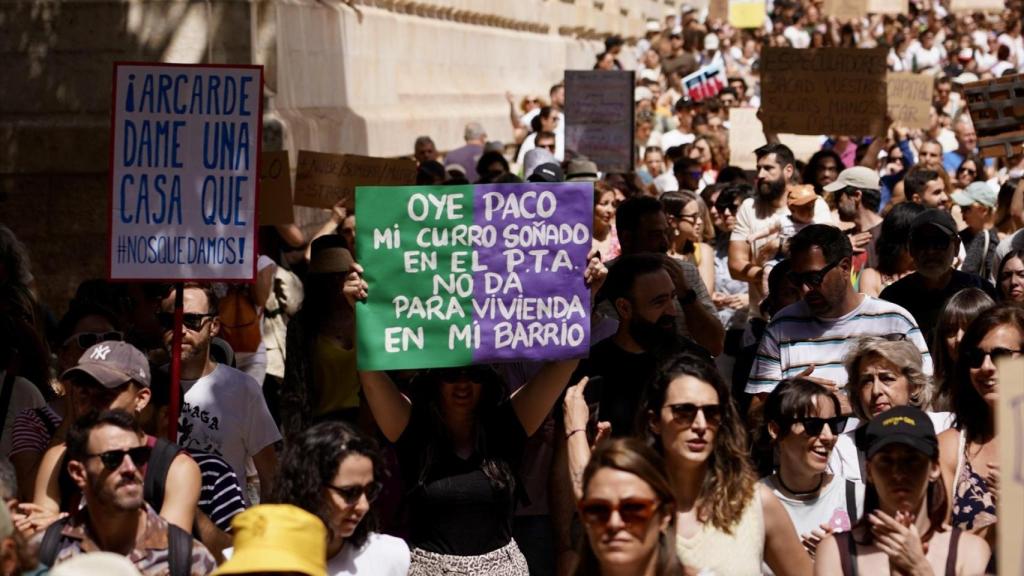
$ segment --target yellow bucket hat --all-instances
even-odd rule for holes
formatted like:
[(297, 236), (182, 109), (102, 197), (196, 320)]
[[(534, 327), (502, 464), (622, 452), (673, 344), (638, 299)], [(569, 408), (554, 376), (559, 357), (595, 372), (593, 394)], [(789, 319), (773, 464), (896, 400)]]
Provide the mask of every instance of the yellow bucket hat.
[(236, 516), (232, 522), (234, 537), (234, 551), (231, 558), (214, 572), (212, 576), (270, 572), (297, 572), (311, 576), (326, 576), (326, 528), (317, 516), (292, 505), (258, 505)]

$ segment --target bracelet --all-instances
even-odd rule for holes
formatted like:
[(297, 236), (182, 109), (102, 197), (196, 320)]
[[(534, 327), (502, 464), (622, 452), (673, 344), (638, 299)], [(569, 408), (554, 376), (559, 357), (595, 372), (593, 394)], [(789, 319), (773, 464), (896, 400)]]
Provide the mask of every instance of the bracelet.
[(572, 437), (575, 434), (579, 432), (585, 432), (585, 428), (577, 428), (579, 429), (574, 429), (567, 432), (566, 437), (568, 439)]

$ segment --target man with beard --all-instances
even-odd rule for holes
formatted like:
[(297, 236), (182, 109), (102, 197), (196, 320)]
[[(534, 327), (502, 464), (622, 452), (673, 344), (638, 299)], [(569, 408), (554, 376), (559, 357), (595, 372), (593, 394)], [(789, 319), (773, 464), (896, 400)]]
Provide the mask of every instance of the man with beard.
[(836, 181), (824, 187), (824, 191), (834, 194), (835, 203), (840, 221), (853, 225), (844, 231), (849, 235), (854, 249), (853, 264), (854, 286), (858, 285), (860, 272), (866, 267), (877, 267), (875, 244), (880, 233), (883, 219), (877, 212), (881, 201), (881, 188), (878, 174), (870, 168), (858, 166), (844, 170)]
[(781, 379), (803, 376), (836, 391), (846, 386), (847, 374), (844, 363), (848, 350), (860, 336), (905, 338), (913, 342), (924, 357), (924, 373), (931, 375), (931, 361), (926, 343), (912, 315), (900, 306), (855, 292), (850, 281), (852, 247), (846, 235), (836, 227), (812, 223), (791, 239), (791, 268), (788, 280), (801, 290), (801, 300), (784, 308), (772, 317), (759, 346), (745, 391), (761, 400), (776, 387)]
[(924, 206), (928, 208), (934, 208), (949, 212), (949, 197), (946, 191), (946, 183), (938, 171), (926, 169), (910, 170), (904, 181), (904, 188), (907, 200)]
[[(217, 315), (217, 297), (208, 285), (185, 283), (183, 297), (184, 313), (181, 358), (181, 387), (184, 397), (179, 421), (178, 444), (187, 450), (212, 453), (222, 457), (234, 470), (247, 496), (246, 461), (252, 457), (260, 483), (260, 494), (265, 498), (270, 494), (277, 468), (277, 457), (274, 444), (282, 438), (267, 406), (259, 384), (250, 376), (229, 366), (216, 363), (210, 356), (211, 339), (218, 334), (220, 324)], [(175, 292), (173, 288), (161, 303), (162, 311), (158, 316), (163, 327), (165, 345), (170, 349), (173, 337)]]
[(974, 287), (981, 289), (996, 301), (997, 296), (993, 286), (987, 281), (975, 275), (957, 270), (952, 265), (960, 247), (960, 240), (954, 220), (946, 210), (929, 209), (915, 217), (911, 225), (909, 251), (915, 266), (915, 271), (887, 287), (881, 292), (880, 297), (903, 307), (911, 312), (929, 342), (936, 322), (946, 300), (961, 289)]
[(67, 471), (84, 496), (85, 506), (68, 518), (60, 520), (33, 540), (39, 548), (40, 561), (49, 566), (54, 566), (80, 554), (101, 551), (125, 555), (142, 574), (154, 576), (205, 575), (214, 571), (216, 564), (210, 552), (185, 531), (166, 522), (143, 500), (143, 474), (141, 470), (148, 462), (151, 450), (138, 423), (129, 413), (117, 410), (90, 413), (75, 423), (67, 435)]
[[(777, 235), (770, 235), (760, 240), (753, 240), (773, 225), (775, 215), (788, 215), (790, 212), (786, 202), (786, 185), (793, 181), (795, 169), (793, 152), (786, 145), (771, 143), (757, 149), (755, 153), (757, 160), (757, 178), (754, 196), (745, 200), (741, 205), (736, 215), (736, 224), (730, 236), (728, 261), (730, 274), (734, 279), (749, 282), (749, 303), (748, 313), (750, 318), (764, 320), (758, 305), (763, 299), (764, 267), (755, 260), (754, 255), (758, 254), (765, 245), (778, 241)], [(822, 223), (831, 221), (830, 211), (824, 200), (819, 197), (814, 204), (814, 222)], [(750, 344), (754, 338), (748, 338)]]

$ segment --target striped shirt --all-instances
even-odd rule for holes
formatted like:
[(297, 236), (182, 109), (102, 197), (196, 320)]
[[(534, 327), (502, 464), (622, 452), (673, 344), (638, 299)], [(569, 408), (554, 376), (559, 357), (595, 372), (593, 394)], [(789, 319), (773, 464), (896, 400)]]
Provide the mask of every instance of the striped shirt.
[(858, 308), (839, 318), (825, 319), (816, 317), (804, 302), (800, 301), (785, 308), (774, 317), (760, 343), (745, 391), (751, 394), (771, 392), (781, 379), (797, 376), (813, 363), (814, 369), (811, 376), (832, 381), (840, 388), (846, 387), (847, 377), (844, 362), (848, 352), (858, 337), (902, 335), (917, 346), (923, 357), (923, 370), (926, 375), (932, 375), (932, 363), (926, 343), (912, 315), (903, 308), (893, 303), (865, 295)]
[(245, 510), (245, 505), (238, 480), (234, 471), (223, 458), (208, 452), (188, 452), (200, 468), (202, 485), (198, 506), (210, 519), (217, 527), (226, 532), (231, 533), (231, 522), (234, 516)]
[(48, 404), (41, 407), (23, 410), (16, 416), (13, 423), (11, 456), (23, 453), (32, 453), (41, 456), (49, 446), (54, 433), (60, 426), (63, 419)]

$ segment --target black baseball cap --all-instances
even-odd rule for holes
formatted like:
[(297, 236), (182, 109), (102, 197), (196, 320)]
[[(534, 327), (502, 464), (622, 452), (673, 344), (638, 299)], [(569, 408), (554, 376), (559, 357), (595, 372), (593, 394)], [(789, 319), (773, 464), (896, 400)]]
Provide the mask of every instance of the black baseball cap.
[(913, 237), (918, 231), (924, 227), (929, 226), (936, 228), (950, 237), (954, 237), (958, 235), (957, 226), (949, 212), (940, 209), (930, 208), (919, 214), (912, 220), (910, 231), (910, 236)]
[(938, 453), (938, 443), (934, 427), (930, 419), (925, 412), (915, 407), (909, 406), (901, 406), (887, 411), (873, 418), (867, 426), (864, 438), (864, 448), (869, 459), (886, 446), (894, 444), (902, 444), (910, 447), (924, 454), (930, 458), (935, 458)]
[(563, 182), (565, 179), (564, 173), (559, 165), (555, 163), (545, 163), (536, 167), (531, 175), (526, 179), (530, 182), (541, 182), (550, 183)]

